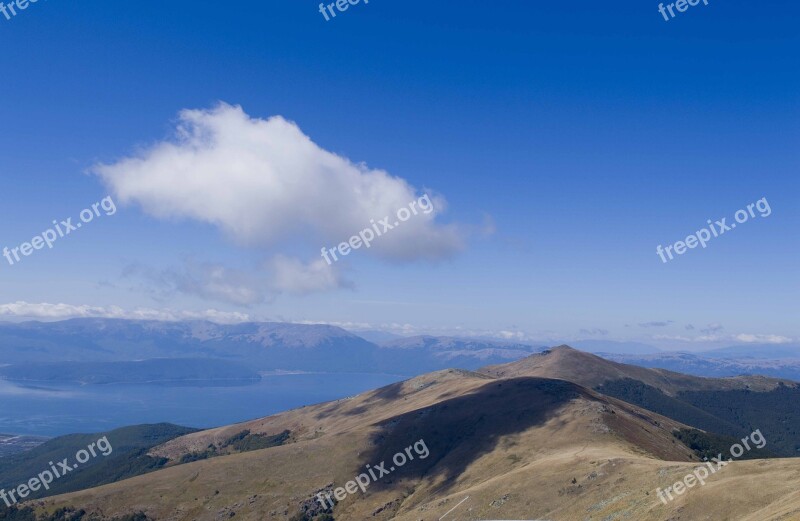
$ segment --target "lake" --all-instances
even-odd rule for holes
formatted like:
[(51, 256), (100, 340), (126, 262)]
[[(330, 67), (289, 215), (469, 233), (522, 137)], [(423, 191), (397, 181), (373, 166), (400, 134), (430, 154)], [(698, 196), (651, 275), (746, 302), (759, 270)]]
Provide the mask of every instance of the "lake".
[(189, 385), (135, 384), (88, 385), (40, 383), (24, 386), (0, 380), (0, 432), (31, 435), (54, 436), (79, 432), (84, 433), (105, 431), (128, 425), (165, 422), (191, 427), (206, 428), (235, 423), (266, 416), (294, 408), (342, 398), (387, 385), (408, 378), (400, 375), (331, 373), (327, 374), (288, 374), (263, 376), (258, 383), (237, 386), (205, 385), (199, 382)]

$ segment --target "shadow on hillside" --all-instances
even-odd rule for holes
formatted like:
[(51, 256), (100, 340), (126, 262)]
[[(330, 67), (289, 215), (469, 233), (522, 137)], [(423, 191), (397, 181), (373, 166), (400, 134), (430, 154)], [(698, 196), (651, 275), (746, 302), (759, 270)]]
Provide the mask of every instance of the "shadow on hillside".
[(403, 387), (405, 382), (398, 382), (383, 387), (372, 392), (372, 396), (362, 405), (345, 412), (343, 413), (348, 416), (356, 416), (361, 414), (373, 407), (380, 406), (395, 399), (399, 399), (402, 395)]
[[(437, 404), (397, 416), (377, 424), (380, 430), (373, 438), (374, 448), (364, 453), (358, 473), (364, 472), (366, 464), (374, 466), (384, 461), (386, 470), (395, 465), (392, 461), (393, 456), (422, 439), (430, 452), (429, 456), (422, 461), (413, 449), (414, 461), (407, 463), (371, 486), (389, 485), (395, 480), (428, 476), (443, 476), (445, 487), (459, 476), (474, 461), (495, 448), (501, 437), (521, 432), (544, 423), (561, 407), (570, 401), (585, 394), (579, 386), (566, 381), (528, 377), (489, 382), (470, 394), (450, 399)], [(420, 444), (420, 452), (425, 452)]]
[(342, 411), (339, 401), (333, 402), (316, 414), (314, 419), (321, 420), (333, 416), (343, 415), (348, 416), (357, 416), (366, 412), (369, 408), (379, 406), (385, 401), (390, 401), (400, 398), (402, 395), (403, 386), (405, 382), (401, 381), (380, 388), (372, 392), (372, 396), (363, 404), (348, 410)]

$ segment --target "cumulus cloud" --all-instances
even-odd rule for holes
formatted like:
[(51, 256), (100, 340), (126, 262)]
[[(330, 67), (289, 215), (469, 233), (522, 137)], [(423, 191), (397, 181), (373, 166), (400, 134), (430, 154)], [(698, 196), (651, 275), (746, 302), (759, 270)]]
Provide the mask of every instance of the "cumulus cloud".
[[(240, 244), (254, 246), (273, 245), (288, 238), (307, 241), (317, 256), (320, 246), (339, 244), (386, 216), (394, 217), (399, 209), (418, 199), (421, 194), (405, 180), (378, 169), (372, 169), (325, 150), (313, 142), (296, 124), (278, 116), (262, 119), (250, 117), (239, 107), (222, 103), (210, 110), (185, 110), (180, 112), (174, 138), (157, 143), (135, 155), (109, 164), (98, 164), (90, 170), (100, 177), (119, 202), (139, 204), (147, 214), (164, 219), (190, 219), (215, 225)], [(431, 194), (434, 210), (428, 214), (421, 212), (374, 241), (369, 249), (362, 248), (359, 253), (396, 261), (445, 258), (463, 247), (463, 238), (458, 226), (436, 222), (446, 205), (444, 198)], [(283, 279), (278, 286), (297, 287), (294, 275), (302, 268), (283, 259), (276, 261)], [(304, 267), (316, 276), (316, 284), (326, 288), (331, 282), (315, 262)]]
[(197, 311), (180, 311), (165, 309), (138, 308), (134, 310), (125, 310), (117, 306), (99, 306), (40, 303), (31, 303), (24, 301), (19, 301), (12, 303), (0, 304), (0, 316), (50, 320), (61, 320), (73, 318), (111, 318), (145, 320), (178, 321), (187, 320), (207, 320), (218, 323), (236, 323), (251, 321), (250, 315), (237, 312), (229, 312), (212, 309)]

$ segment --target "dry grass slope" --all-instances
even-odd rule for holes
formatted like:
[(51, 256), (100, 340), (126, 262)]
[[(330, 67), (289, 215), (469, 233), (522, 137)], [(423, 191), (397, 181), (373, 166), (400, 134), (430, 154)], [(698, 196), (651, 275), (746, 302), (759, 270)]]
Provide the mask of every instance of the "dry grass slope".
[[(544, 356), (486, 370), (485, 374), (456, 370), (439, 371), (346, 399), (312, 406), (245, 423), (184, 436), (155, 449), (154, 453), (174, 459), (249, 428), (254, 433), (274, 434), (289, 429), (293, 438), (288, 445), (179, 465), (130, 480), (46, 500), (38, 508), (49, 511), (70, 504), (108, 517), (141, 510), (158, 520), (219, 520), (231, 518), (249, 520), (289, 520), (298, 510), (298, 506), (327, 485), (342, 486), (370, 464), (374, 465), (422, 438), (430, 449), (430, 457), (404, 466), (362, 492), (349, 496), (335, 507), (335, 520), (436, 521), (469, 495), (445, 520), (517, 519), (578, 520), (738, 520), (756, 521), (800, 519), (800, 460), (756, 460), (733, 463), (709, 479), (705, 487), (696, 487), (664, 507), (655, 496), (654, 489), (669, 486), (694, 468), (692, 451), (676, 441), (670, 432), (681, 424), (586, 388), (596, 379), (591, 370), (574, 364), (597, 362), (569, 349), (557, 349)], [(688, 385), (709, 385), (675, 373), (640, 369), (637, 377), (675, 389)], [(630, 374), (627, 366), (609, 363), (594, 369), (604, 378), (609, 374)], [(725, 379), (724, 385), (752, 385), (733, 379)]]

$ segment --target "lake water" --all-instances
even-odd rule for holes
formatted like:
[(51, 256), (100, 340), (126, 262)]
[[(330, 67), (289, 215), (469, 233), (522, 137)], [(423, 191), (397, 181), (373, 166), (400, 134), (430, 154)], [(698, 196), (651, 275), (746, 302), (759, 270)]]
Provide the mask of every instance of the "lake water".
[(402, 380), (408, 377), (382, 374), (289, 374), (265, 376), (255, 384), (240, 386), (205, 386), (197, 383), (191, 386), (141, 385), (120, 384), (116, 385), (38, 384), (34, 386), (20, 386), (0, 379), (0, 432), (49, 436), (80, 432), (84, 433), (104, 431), (132, 424), (167, 422), (190, 427), (205, 428), (240, 422), (303, 406), (346, 397)]

